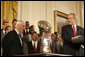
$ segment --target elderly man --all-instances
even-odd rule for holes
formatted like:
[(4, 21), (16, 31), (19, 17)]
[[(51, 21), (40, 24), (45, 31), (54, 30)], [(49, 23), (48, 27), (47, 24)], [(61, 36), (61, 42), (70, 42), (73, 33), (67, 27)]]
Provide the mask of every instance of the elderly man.
[(20, 36), (25, 28), (25, 25), (23, 21), (18, 21), (16, 25), (16, 28), (7, 34), (4, 38), (2, 44), (3, 52), (3, 56), (11, 56), (16, 55), (23, 54), (22, 41), (21, 37), (22, 38), (21, 36)]
[(84, 29), (81, 27), (77, 25), (76, 24), (76, 17), (74, 13), (70, 13), (68, 16), (68, 24), (70, 25), (66, 25), (62, 27), (62, 36), (64, 41), (63, 50), (64, 48), (63, 52), (66, 54), (69, 54), (74, 56), (78, 56), (80, 54), (78, 54), (82, 43), (83, 45), (84, 42)]

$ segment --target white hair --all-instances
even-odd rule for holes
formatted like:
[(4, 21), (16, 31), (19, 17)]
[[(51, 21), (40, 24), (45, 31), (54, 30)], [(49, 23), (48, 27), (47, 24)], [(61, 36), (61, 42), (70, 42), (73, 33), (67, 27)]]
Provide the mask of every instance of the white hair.
[(24, 21), (20, 20), (18, 20), (16, 24), (16, 27), (20, 25), (25, 24)]

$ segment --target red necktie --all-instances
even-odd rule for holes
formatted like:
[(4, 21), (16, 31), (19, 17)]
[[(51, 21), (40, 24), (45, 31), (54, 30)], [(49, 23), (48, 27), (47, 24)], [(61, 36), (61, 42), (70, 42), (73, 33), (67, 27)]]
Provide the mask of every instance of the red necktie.
[(36, 52), (35, 41), (34, 43), (34, 51)]
[(76, 36), (76, 31), (74, 26), (73, 24), (73, 28), (74, 36)]

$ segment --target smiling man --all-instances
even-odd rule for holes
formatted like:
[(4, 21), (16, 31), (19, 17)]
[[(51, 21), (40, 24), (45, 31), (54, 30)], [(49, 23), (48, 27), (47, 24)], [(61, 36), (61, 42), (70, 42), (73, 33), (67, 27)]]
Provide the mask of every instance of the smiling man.
[(85, 43), (84, 42), (84, 29), (77, 25), (76, 22), (77, 21), (76, 16), (74, 13), (70, 13), (69, 15), (68, 13), (68, 18), (67, 22), (68, 20), (68, 25), (63, 26), (62, 29), (62, 37), (64, 41), (63, 50), (64, 54), (69, 54), (74, 56), (78, 56), (79, 55), (79, 51), (81, 47), (81, 44)]
[(23, 21), (18, 21), (16, 24), (16, 28), (7, 34), (6, 35), (3, 39), (2, 45), (3, 51), (3, 56), (11, 56), (16, 55), (23, 54), (22, 40), (21, 38), (23, 38), (19, 36), (22, 35), (23, 30), (25, 29), (25, 25)]

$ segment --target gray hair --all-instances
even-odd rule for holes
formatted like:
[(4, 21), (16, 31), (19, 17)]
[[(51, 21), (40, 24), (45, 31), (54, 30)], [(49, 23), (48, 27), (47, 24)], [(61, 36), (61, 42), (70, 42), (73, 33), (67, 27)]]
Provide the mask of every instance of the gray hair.
[(25, 22), (21, 20), (18, 20), (16, 24), (16, 27), (22, 24), (25, 24)]

